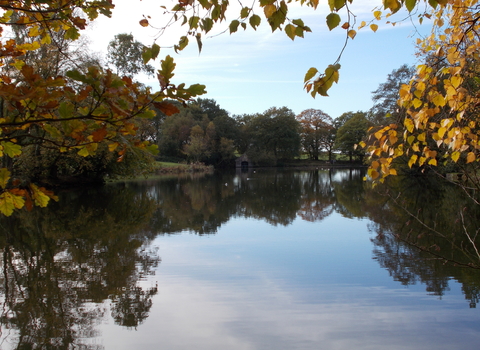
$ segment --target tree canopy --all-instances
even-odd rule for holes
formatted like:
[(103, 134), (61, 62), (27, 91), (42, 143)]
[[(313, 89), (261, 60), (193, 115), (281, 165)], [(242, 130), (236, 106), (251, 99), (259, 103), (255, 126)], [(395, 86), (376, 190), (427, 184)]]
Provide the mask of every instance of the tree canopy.
[(150, 65), (145, 65), (143, 61), (142, 54), (145, 46), (134, 38), (132, 34), (121, 33), (116, 35), (110, 42), (107, 49), (107, 62), (115, 68), (115, 73), (119, 75), (123, 75), (131, 77), (143, 72), (149, 75), (153, 75), (155, 69)]

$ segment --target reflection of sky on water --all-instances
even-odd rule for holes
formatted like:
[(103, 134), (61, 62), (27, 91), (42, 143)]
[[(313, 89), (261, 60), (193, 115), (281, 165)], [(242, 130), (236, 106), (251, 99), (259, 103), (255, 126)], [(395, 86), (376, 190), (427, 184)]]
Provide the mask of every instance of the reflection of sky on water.
[(372, 258), (372, 245), (367, 227), (368, 220), (346, 219), (336, 213), (321, 222), (313, 223), (297, 220), (291, 225), (274, 227), (262, 221), (235, 219), (222, 226), (216, 235), (200, 236), (188, 233), (158, 237), (154, 243), (159, 246), (159, 254), (162, 259), (154, 279), (158, 281), (159, 293), (155, 296), (149, 318), (136, 330), (125, 330), (111, 323), (102, 327), (104, 349), (186, 349), (213, 350), (370, 349), (477, 349), (480, 339), (480, 310), (470, 309), (458, 285), (451, 281), (450, 289), (441, 299), (427, 294), (423, 285), (405, 287), (394, 281)]

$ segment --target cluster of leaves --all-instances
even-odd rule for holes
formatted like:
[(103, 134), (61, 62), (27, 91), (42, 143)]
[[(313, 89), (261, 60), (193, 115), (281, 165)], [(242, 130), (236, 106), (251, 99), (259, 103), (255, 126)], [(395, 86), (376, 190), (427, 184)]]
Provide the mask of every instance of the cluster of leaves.
[(23, 41), (12, 39), (0, 42), (0, 156), (3, 162), (0, 201), (0, 213), (10, 216), (14, 209), (31, 208), (32, 204), (47, 206), (48, 200), (57, 198), (51, 192), (34, 184), (25, 184), (15, 179), (11, 172), (13, 158), (20, 156), (25, 147), (32, 145), (61, 152), (75, 151), (82, 157), (94, 156), (101, 143), (107, 145), (110, 152), (116, 152), (118, 161), (122, 161), (129, 146), (155, 153), (157, 147), (135, 137), (138, 128), (136, 119), (154, 118), (154, 108), (171, 115), (178, 110), (165, 100), (187, 101), (205, 92), (205, 86), (197, 84), (187, 87), (183, 84), (175, 85), (171, 83), (175, 66), (173, 58), (168, 56), (162, 60), (157, 74), (161, 91), (153, 92), (128, 77), (120, 77), (97, 66), (67, 71), (65, 75), (52, 76), (39, 74), (38, 67), (27, 59), (29, 54), (53, 43), (52, 39), (61, 34), (64, 40), (76, 40), (79, 36), (79, 31), (86, 27), (87, 19), (78, 14), (81, 10), (90, 21), (100, 14), (109, 16), (113, 6), (110, 1), (7, 1), (0, 2), (0, 8), (5, 11), (0, 19), (1, 29), (21, 26), (28, 39)]
[(387, 176), (397, 174), (395, 167), (395, 159), (405, 158), (409, 167), (435, 167), (452, 163), (464, 168), (466, 173), (474, 176), (480, 153), (480, 129), (478, 125), (479, 88), (478, 69), (480, 43), (478, 36), (480, 25), (478, 21), (480, 15), (478, 1), (453, 1), (443, 1), (431, 13), (434, 23), (432, 34), (423, 40), (418, 40), (419, 47), (425, 59), (425, 63), (418, 66), (414, 77), (400, 88), (398, 105), (405, 110), (405, 116), (401, 124), (393, 123), (371, 133), (369, 141), (363, 145), (373, 159), (368, 174), (371, 178), (382, 180)]

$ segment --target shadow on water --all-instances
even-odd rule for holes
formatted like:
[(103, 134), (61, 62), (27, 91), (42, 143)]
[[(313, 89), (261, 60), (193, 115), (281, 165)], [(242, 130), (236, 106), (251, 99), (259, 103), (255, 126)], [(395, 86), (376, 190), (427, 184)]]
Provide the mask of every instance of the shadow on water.
[(334, 169), (303, 171), (259, 170), (235, 173), (219, 173), (204, 176), (168, 177), (162, 180), (150, 180), (109, 185), (99, 189), (60, 193), (60, 203), (54, 203), (47, 208), (16, 212), (12, 217), (0, 219), (0, 245), (2, 262), (0, 279), (2, 340), (17, 343), (13, 348), (35, 348), (66, 349), (72, 346), (93, 349), (101, 346), (89, 344), (88, 338), (97, 336), (96, 325), (109, 315), (120, 326), (137, 328), (148, 316), (158, 286), (139, 283), (153, 272), (161, 260), (151, 243), (157, 235), (176, 234), (186, 231), (200, 235), (215, 234), (221, 226), (236, 217), (263, 220), (272, 225), (288, 226), (296, 220), (319, 222), (335, 213), (347, 218), (364, 218), (370, 220), (374, 258), (396, 280), (405, 285), (424, 283), (428, 292), (441, 297), (448, 289), (451, 278), (459, 282), (471, 307), (475, 307), (480, 291), (478, 241), (476, 236), (480, 213), (458, 189), (435, 180), (422, 178), (406, 179), (398, 177), (374, 189), (363, 180), (363, 169)]

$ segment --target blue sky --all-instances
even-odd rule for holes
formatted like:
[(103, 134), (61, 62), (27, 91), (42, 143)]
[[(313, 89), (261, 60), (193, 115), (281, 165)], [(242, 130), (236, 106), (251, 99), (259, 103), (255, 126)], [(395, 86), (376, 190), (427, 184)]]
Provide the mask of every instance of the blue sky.
[[(288, 107), (297, 114), (306, 109), (320, 109), (335, 118), (348, 111), (368, 110), (372, 105), (371, 94), (386, 78), (389, 73), (403, 64), (415, 64), (415, 29), (409, 20), (394, 27), (382, 23), (376, 33), (367, 28), (360, 30), (354, 40), (350, 40), (341, 60), (340, 81), (329, 92), (329, 97), (317, 96), (314, 100), (303, 88), (303, 79), (306, 72), (311, 66), (322, 70), (337, 59), (344, 42), (345, 31), (339, 28), (329, 31), (325, 23), (325, 16), (329, 8), (324, 4), (316, 11), (299, 8), (292, 9), (291, 18), (301, 17), (314, 33), (306, 33), (305, 39), (298, 38), (292, 41), (282, 32), (272, 33), (270, 27), (264, 23), (255, 31), (251, 28), (231, 35), (225, 34), (205, 39), (201, 54), (194, 43), (177, 55), (170, 49), (162, 49), (160, 56), (172, 55), (177, 63), (176, 75), (173, 82), (191, 84), (197, 83), (206, 84), (208, 93), (203, 98), (211, 98), (233, 115), (262, 112), (271, 107)], [(87, 33), (95, 51), (105, 52), (109, 41), (118, 33), (132, 33), (136, 39), (150, 46), (159, 30), (141, 27), (138, 23), (143, 15), (151, 16), (150, 22), (158, 26), (164, 23), (158, 1), (144, 0), (132, 7), (132, 1), (117, 0), (113, 18), (98, 20)], [(357, 0), (358, 6), (353, 10), (357, 15), (357, 26), (363, 20), (373, 19), (372, 9), (382, 3), (374, 0), (361, 2)], [(180, 36), (177, 28), (172, 33), (168, 33), (156, 41), (161, 46), (171, 45), (173, 38)], [(154, 79), (139, 78), (153, 87), (158, 86)], [(428, 24), (419, 28), (424, 32), (429, 32)], [(169, 8), (174, 2), (161, 2)], [(404, 18), (401, 13), (396, 19)]]

